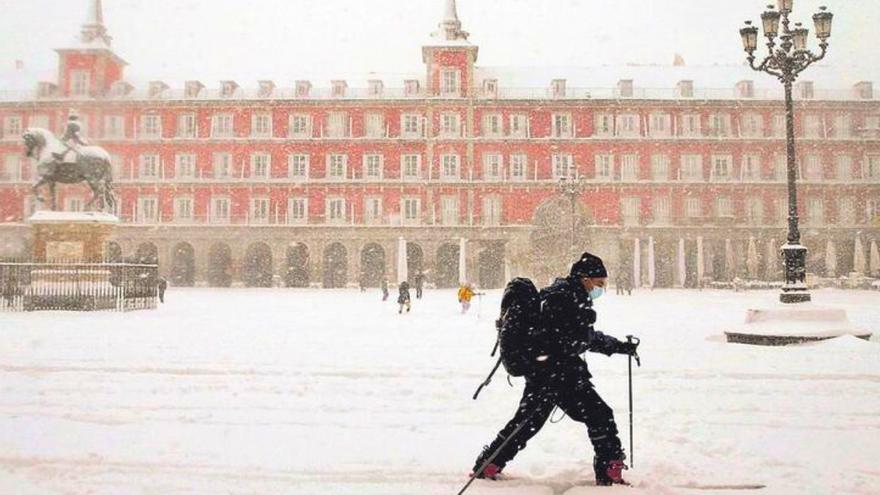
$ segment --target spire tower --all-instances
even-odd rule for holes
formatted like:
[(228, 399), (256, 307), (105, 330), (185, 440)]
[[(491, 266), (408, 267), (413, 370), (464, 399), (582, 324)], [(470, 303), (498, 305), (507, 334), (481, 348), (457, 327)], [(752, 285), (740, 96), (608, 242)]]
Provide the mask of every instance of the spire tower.
[(97, 40), (103, 41), (109, 46), (112, 39), (109, 35), (103, 20), (103, 13), (102, 0), (90, 0), (85, 22), (82, 26), (81, 33), (81, 41), (84, 43), (91, 43)]
[(437, 33), (441, 39), (446, 41), (467, 40), (469, 33), (462, 30), (462, 24), (458, 17), (457, 10), (456, 0), (445, 0), (445, 14), (443, 19), (439, 26), (441, 30)]

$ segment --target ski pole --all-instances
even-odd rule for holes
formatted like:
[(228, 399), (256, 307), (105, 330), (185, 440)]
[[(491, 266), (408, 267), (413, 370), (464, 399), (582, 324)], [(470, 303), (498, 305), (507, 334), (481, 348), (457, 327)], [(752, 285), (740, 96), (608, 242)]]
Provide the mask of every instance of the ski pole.
[[(628, 380), (629, 388), (628, 386), (629, 396), (629, 425), (630, 447), (630, 467), (634, 467), (633, 431), (633, 410), (632, 361), (634, 356), (639, 367), (640, 365), (640, 360), (637, 353), (628, 356)], [(640, 341), (641, 340), (629, 334), (626, 338), (628, 343), (635, 343), (637, 347)]]

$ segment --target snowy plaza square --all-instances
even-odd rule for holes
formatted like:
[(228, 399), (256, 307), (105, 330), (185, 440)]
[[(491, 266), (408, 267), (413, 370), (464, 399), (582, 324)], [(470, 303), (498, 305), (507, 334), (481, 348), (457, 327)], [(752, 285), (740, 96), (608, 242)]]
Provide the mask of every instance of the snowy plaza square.
[[(470, 396), (489, 370), (500, 292), (491, 291), (462, 316), (453, 291), (429, 289), (409, 314), (399, 315), (393, 301), (382, 303), (378, 291), (170, 289), (166, 304), (157, 310), (128, 313), (0, 313), (0, 493), (23, 495), (50, 494), (451, 494), (465, 482), (474, 457), (513, 413), (523, 384), (518, 378), (511, 389), (500, 372), (476, 402)], [(546, 426), (508, 468), (509, 482), (477, 481), (473, 494), (695, 493), (676, 485), (761, 483), (773, 494), (876, 494), (880, 485), (880, 344), (844, 337), (817, 344), (778, 348), (724, 344), (723, 329), (743, 322), (743, 307), (775, 298), (776, 292), (637, 290), (632, 297), (609, 295), (597, 302), (598, 329), (620, 337), (632, 332), (642, 337), (642, 367), (634, 370), (635, 467), (627, 475), (638, 489), (592, 487), (591, 451), (583, 425), (566, 420)], [(596, 387), (613, 408), (628, 449), (626, 357), (589, 354)], [(880, 327), (880, 292), (815, 290), (816, 303), (845, 308), (856, 326), (875, 331)]]

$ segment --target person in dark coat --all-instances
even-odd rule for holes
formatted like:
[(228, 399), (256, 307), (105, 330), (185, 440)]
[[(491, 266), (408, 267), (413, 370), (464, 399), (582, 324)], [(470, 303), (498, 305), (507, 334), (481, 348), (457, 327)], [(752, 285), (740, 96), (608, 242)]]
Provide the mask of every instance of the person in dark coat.
[(411, 306), (411, 298), (409, 290), (410, 288), (409, 283), (405, 280), (400, 283), (399, 288), (399, 292), (398, 303), (400, 306), (399, 310), (399, 314), (403, 312), (405, 306), (406, 312), (410, 312)]
[(163, 277), (159, 277), (157, 281), (158, 296), (161, 303), (164, 303), (164, 295), (167, 288), (168, 284), (167, 280)]
[(382, 300), (383, 302), (388, 300), (389, 295), (389, 291), (388, 284), (387, 280), (383, 278), (381, 282), (381, 290), (383, 295)]
[[(579, 354), (589, 351), (607, 355), (618, 354), (635, 355), (637, 344), (624, 342), (595, 330), (596, 313), (592, 308), (594, 300), (603, 294), (607, 279), (607, 273), (601, 259), (589, 253), (584, 253), (580, 260), (573, 264), (568, 277), (559, 279), (541, 292), (542, 314), (548, 346), (546, 355), (525, 374), (525, 387), (520, 404), (515, 414), (490, 445), (486, 446), (476, 461), (473, 471), (477, 477), (495, 479), (502, 470), (543, 426), (555, 407), (560, 407), (571, 419), (586, 424), (588, 437), (594, 449), (594, 469), (597, 485), (627, 484), (622, 477), (625, 456), (611, 409), (594, 389), (587, 363)], [(499, 448), (518, 426), (526, 423), (482, 472), (477, 472), (488, 458)]]
[(423, 292), (423, 288), (425, 281), (425, 276), (423, 272), (419, 271), (415, 278), (416, 294), (416, 299), (421, 299)]

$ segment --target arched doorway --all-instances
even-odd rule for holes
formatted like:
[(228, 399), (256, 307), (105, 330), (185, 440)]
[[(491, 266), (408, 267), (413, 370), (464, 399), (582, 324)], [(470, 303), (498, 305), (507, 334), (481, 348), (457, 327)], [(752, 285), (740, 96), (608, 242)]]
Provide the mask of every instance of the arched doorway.
[(208, 271), (208, 282), (211, 287), (230, 287), (232, 279), (232, 256), (231, 249), (226, 243), (219, 243), (211, 246), (209, 250)]
[(362, 249), (361, 256), (362, 284), (366, 287), (377, 287), (381, 285), (381, 281), (385, 278), (386, 274), (385, 251), (381, 246), (375, 243), (369, 243)]
[(308, 265), (309, 259), (309, 254), (307, 246), (301, 243), (292, 243), (287, 247), (286, 254), (286, 269), (284, 279), (286, 287), (293, 287), (304, 288), (309, 286), (310, 280)]
[(438, 288), (448, 288), (457, 287), (459, 282), (459, 266), (460, 248), (458, 244), (447, 243), (442, 245), (438, 248), (436, 265), (435, 282)]
[(242, 280), (247, 287), (273, 287), (273, 262), (271, 249), (266, 243), (258, 242), (250, 245), (247, 249), (244, 262), (242, 265)]
[(504, 244), (500, 242), (496, 242), (490, 244), (480, 252), (478, 258), (479, 280), (479, 287), (482, 289), (488, 289), (499, 288), (503, 285), (504, 279), (504, 259), (505, 251)]
[(119, 244), (115, 242), (109, 241), (106, 247), (105, 258), (108, 263), (119, 263), (123, 261), (123, 253), (121, 248)]
[(423, 262), (424, 258), (423, 251), (419, 244), (412, 242), (407, 242), (407, 276), (408, 282), (412, 285), (414, 285), (416, 276), (424, 270), (424, 266)]
[(574, 216), (574, 251), (572, 255), (572, 210), (570, 201), (563, 197), (555, 197), (547, 200), (536, 209), (533, 220), (534, 229), (531, 238), (534, 256), (532, 270), (538, 280), (551, 280), (562, 273), (566, 273), (574, 257), (589, 249), (590, 242), (589, 226), (593, 224), (593, 215), (589, 208), (581, 202), (576, 202)]
[(325, 248), (323, 259), (323, 284), (324, 288), (341, 288), (346, 286), (348, 274), (347, 273), (347, 251), (343, 245), (339, 243), (333, 243)]
[(135, 254), (135, 262), (143, 264), (158, 264), (158, 260), (159, 260), (157, 247), (153, 243), (147, 242), (139, 245)]
[(174, 248), (172, 259), (172, 264), (170, 276), (172, 285), (177, 286), (192, 287), (195, 282), (195, 258), (194, 249), (189, 243), (183, 242), (177, 244)]

